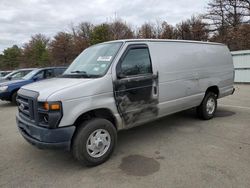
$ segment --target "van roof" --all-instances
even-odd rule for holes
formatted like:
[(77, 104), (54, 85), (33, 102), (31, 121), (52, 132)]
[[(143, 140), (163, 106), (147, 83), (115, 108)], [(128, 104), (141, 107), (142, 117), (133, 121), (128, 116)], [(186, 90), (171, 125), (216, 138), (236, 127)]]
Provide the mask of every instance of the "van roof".
[(182, 40), (166, 39), (122, 39), (120, 40), (116, 40), (104, 42), (105, 43), (120, 42), (171, 42), (186, 43), (195, 43), (202, 44), (217, 45), (225, 45), (225, 44), (213, 42), (198, 41), (190, 40)]

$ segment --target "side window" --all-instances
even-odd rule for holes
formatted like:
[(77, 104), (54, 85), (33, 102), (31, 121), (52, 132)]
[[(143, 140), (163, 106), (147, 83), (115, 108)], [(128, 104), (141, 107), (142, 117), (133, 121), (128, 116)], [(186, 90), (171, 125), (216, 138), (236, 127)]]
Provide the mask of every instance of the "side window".
[(21, 73), (21, 77), (24, 77), (27, 73), (27, 71), (22, 71)]
[(24, 77), (26, 75), (30, 72), (32, 71), (30, 70), (26, 70), (28, 71), (24, 71), (22, 76)]
[(47, 79), (55, 77), (54, 76), (54, 70), (53, 69), (49, 69), (45, 71), (45, 78)]
[(147, 74), (152, 73), (152, 70), (150, 58), (149, 51), (147, 47), (142, 47), (138, 48), (133, 48), (129, 49), (129, 50), (124, 58), (121, 63), (121, 73), (125, 76), (130, 76), (143, 74)]
[(34, 77), (37, 81), (38, 80), (44, 79), (44, 71), (41, 71), (35, 75)]
[(15, 74), (11, 77), (15, 79), (22, 78), (22, 72), (19, 72)]
[(55, 76), (59, 76), (63, 74), (65, 70), (66, 69), (60, 68), (54, 70), (55, 74)]

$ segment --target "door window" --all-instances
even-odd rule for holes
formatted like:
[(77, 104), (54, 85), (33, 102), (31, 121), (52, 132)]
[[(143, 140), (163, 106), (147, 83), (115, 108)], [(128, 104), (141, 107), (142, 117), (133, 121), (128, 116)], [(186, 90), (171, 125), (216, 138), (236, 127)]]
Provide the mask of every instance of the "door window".
[(14, 79), (18, 79), (23, 77), (22, 72), (19, 72), (15, 74), (10, 78)]
[(45, 76), (46, 80), (47, 79), (55, 77), (54, 76), (54, 71), (52, 69), (48, 69), (47, 71), (46, 69)]
[(150, 58), (149, 51), (147, 47), (144, 47), (140, 48), (131, 48), (127, 53), (121, 63), (120, 71), (122, 75), (127, 76), (139, 75), (144, 74), (152, 73), (151, 61)]
[(44, 71), (41, 71), (35, 75), (34, 77), (37, 81), (38, 80), (44, 79)]
[(54, 69), (55, 76), (59, 76), (63, 74), (65, 71), (65, 69), (63, 68), (57, 68), (59, 69)]

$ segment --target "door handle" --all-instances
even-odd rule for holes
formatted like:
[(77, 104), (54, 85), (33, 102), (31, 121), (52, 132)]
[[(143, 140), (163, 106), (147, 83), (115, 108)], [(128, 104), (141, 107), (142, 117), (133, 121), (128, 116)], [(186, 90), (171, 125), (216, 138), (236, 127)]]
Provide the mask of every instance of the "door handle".
[(158, 91), (157, 93), (157, 86), (153, 86), (153, 89), (154, 95), (157, 95)]

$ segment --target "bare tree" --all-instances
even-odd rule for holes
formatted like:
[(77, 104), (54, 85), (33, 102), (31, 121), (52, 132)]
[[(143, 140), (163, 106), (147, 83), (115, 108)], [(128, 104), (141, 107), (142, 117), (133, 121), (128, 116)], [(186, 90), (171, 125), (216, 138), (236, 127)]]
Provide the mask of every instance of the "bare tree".
[(209, 37), (209, 31), (208, 27), (206, 23), (202, 21), (201, 17), (197, 17), (193, 16), (186, 22), (188, 22), (191, 28), (191, 30), (192, 40), (207, 41)]
[(73, 37), (71, 34), (63, 32), (59, 32), (50, 43), (50, 52), (54, 63), (52, 64), (57, 65), (66, 65), (70, 63), (74, 58), (75, 57), (73, 45), (74, 45), (73, 41)]
[(227, 32), (226, 31), (228, 25), (226, 21), (226, 12), (225, 8), (226, 4), (225, 0), (211, 0), (208, 4), (207, 8), (207, 12), (208, 13), (204, 14), (204, 18), (208, 20), (210, 27), (210, 31), (213, 32), (215, 31), (223, 35)]
[(145, 23), (139, 28), (138, 33), (138, 38), (155, 38), (158, 36), (156, 36), (157, 34), (156, 29), (152, 23)]
[(186, 21), (182, 21), (182, 22), (176, 25), (176, 29), (177, 39), (187, 40), (191, 40), (192, 39), (191, 30), (189, 23)]
[(243, 22), (244, 16), (244, 9), (242, 9), (242, 1), (240, 0), (226, 0), (225, 3), (226, 16), (226, 20), (229, 26), (233, 27), (235, 29)]
[(83, 50), (91, 45), (91, 34), (93, 31), (94, 25), (88, 22), (83, 22), (78, 25), (79, 26), (73, 27), (71, 28), (73, 37), (74, 47), (73, 45), (74, 50), (74, 54), (76, 55), (80, 54)]
[(119, 19), (118, 19), (113, 22), (109, 24), (110, 28), (110, 31), (112, 40), (125, 39), (129, 39), (134, 37), (133, 32), (131, 28), (126, 23)]
[(171, 25), (170, 25), (166, 22), (165, 21), (161, 24), (162, 30), (162, 31), (159, 38), (166, 39), (176, 39), (177, 35), (176, 37), (176, 32), (175, 28)]
[(223, 35), (226, 33), (227, 28), (231, 28), (237, 29), (237, 27), (248, 20), (249, 23), (249, 12), (249, 4), (250, 4), (249, 0), (211, 0), (208, 4), (208, 13), (204, 15), (204, 18), (209, 20), (211, 21), (210, 25), (212, 26), (210, 31), (216, 31)]

